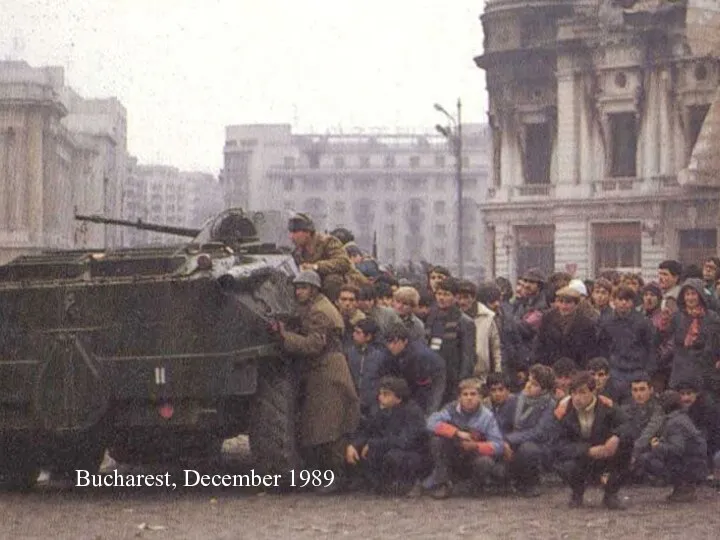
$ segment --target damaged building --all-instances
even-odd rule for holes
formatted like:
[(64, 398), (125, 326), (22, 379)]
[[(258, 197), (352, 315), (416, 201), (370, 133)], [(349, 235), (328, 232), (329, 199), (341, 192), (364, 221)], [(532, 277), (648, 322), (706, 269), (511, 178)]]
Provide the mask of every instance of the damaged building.
[(484, 212), (487, 262), (492, 273), (514, 278), (533, 265), (548, 271), (566, 270), (581, 276), (594, 276), (603, 270), (640, 271), (646, 277), (655, 276), (658, 263), (667, 257), (695, 263), (718, 252), (718, 224), (720, 213), (720, 166), (718, 159), (720, 120), (720, 8), (718, 0), (488, 0), (482, 18), (485, 52), (474, 60), (486, 72), (492, 137), (492, 170)]

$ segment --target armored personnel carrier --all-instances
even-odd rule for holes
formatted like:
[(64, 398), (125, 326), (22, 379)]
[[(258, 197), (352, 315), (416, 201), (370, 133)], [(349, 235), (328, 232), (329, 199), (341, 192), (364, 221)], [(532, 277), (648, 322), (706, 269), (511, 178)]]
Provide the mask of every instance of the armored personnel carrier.
[(32, 487), (40, 467), (71, 475), (75, 469), (97, 470), (106, 448), (118, 462), (134, 463), (208, 457), (219, 452), (223, 439), (244, 433), (249, 434), (256, 467), (278, 473), (298, 465), (295, 431), (296, 383), (290, 363), (283, 358), (267, 327), (268, 320), (289, 315), (293, 306), (291, 279), (298, 271), (290, 255), (258, 240), (258, 215), (252, 216), (233, 208), (210, 220), (204, 228), (193, 229), (111, 219), (100, 216), (75, 216), (81, 220), (182, 235), (191, 239), (183, 245), (111, 250), (58, 251), (20, 257), (0, 267), (0, 476), (7, 486)]

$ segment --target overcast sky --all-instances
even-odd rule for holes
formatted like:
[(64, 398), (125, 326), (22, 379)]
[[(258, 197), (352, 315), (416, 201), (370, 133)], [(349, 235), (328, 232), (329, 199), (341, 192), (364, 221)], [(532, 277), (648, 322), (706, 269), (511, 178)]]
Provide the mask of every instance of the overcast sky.
[(52, 64), (66, 67), (66, 82), (86, 98), (117, 96), (128, 110), (128, 146), (143, 164), (158, 163), (217, 173), (221, 167), (225, 125), (249, 123), (291, 123), (298, 131), (354, 130), (355, 126), (430, 128), (442, 118), (432, 107), (436, 101), (453, 111), (457, 96), (463, 98), (463, 121), (485, 122), (487, 104), (484, 73), (475, 66), (472, 58), (482, 52), (482, 31), (479, 19), (485, 0), (207, 0), (3, 0), (0, 15), (0, 58), (24, 59), (34, 66)]

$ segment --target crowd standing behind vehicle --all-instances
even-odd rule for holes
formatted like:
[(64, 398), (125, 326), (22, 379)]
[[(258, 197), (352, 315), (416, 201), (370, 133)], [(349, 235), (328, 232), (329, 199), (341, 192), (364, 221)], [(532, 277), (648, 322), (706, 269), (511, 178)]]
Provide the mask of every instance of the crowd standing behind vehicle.
[[(629, 482), (672, 486), (669, 502), (693, 502), (697, 484), (720, 482), (720, 259), (710, 256), (700, 267), (667, 260), (658, 265), (657, 282), (634, 273), (604, 272), (593, 280), (582, 280), (561, 271), (547, 277), (535, 267), (524, 272), (514, 286), (505, 278), (478, 284), (454, 278), (445, 266), (429, 266), (424, 284), (396, 279), (357, 247), (350, 232), (340, 228), (342, 242), (316, 236), (310, 216), (302, 215), (290, 219), (289, 230), (300, 251), (304, 278), (297, 282), (300, 289), (315, 281), (314, 294), (326, 293), (339, 312), (333, 320), (357, 396), (337, 383), (339, 370), (326, 370), (336, 381), (322, 381), (322, 370), (312, 370), (313, 384), (327, 393), (342, 392), (345, 411), (360, 409), (359, 425), (351, 415), (334, 420), (339, 429), (318, 440), (336, 456), (339, 445), (344, 446), (344, 466), (325, 455), (320, 461), (333, 468), (338, 479), (331, 491), (366, 488), (379, 492), (446, 498), (458, 492), (480, 493), (490, 488), (530, 497), (541, 495), (543, 473), (557, 473), (571, 488), (570, 507), (582, 506), (586, 487), (598, 481), (604, 491), (603, 505), (611, 510), (624, 508), (617, 492)], [(316, 365), (325, 357), (319, 344), (311, 350)], [(333, 246), (324, 261), (320, 245)], [(282, 339), (287, 346), (300, 339), (286, 335)], [(332, 306), (311, 300), (325, 311)], [(345, 255), (334, 248), (345, 245)]]

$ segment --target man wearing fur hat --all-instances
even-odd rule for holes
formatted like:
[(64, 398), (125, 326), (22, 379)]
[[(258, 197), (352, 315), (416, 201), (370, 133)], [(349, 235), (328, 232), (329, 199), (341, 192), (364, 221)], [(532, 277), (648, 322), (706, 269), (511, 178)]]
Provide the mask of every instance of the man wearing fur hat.
[(332, 301), (336, 300), (341, 286), (346, 283), (352, 284), (359, 287), (368, 282), (366, 278), (356, 269), (350, 260), (340, 240), (333, 236), (316, 232), (314, 223), (308, 214), (298, 213), (291, 217), (288, 223), (289, 236), (295, 247), (293, 257), (301, 270), (311, 270), (317, 272), (322, 282), (322, 290)]
[[(300, 329), (294, 333), (278, 322), (277, 329), (283, 350), (297, 359), (301, 381), (302, 403), (300, 417), (300, 441), (308, 466), (318, 469), (332, 469), (338, 477), (343, 468), (344, 452), (348, 437), (357, 427), (359, 419), (359, 402), (347, 362), (342, 352), (341, 340), (344, 326), (342, 317), (333, 304), (320, 291), (321, 283), (319, 275), (311, 270), (304, 270), (294, 280), (296, 298), (298, 303), (297, 314), (300, 321)], [(334, 482), (330, 487), (338, 488), (339, 482)]]

